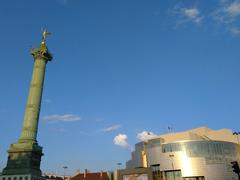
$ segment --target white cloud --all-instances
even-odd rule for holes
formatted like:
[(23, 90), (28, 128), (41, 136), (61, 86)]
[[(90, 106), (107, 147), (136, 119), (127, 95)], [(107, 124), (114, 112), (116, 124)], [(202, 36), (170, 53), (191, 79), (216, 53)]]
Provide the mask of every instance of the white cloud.
[(129, 146), (127, 140), (128, 138), (126, 134), (117, 134), (119, 135), (115, 136), (114, 141), (113, 139), (114, 144), (126, 149), (130, 147)]
[(230, 29), (229, 27), (229, 31), (234, 35), (240, 35), (240, 28), (235, 27), (231, 27)]
[(236, 16), (240, 15), (240, 1), (237, 1), (233, 2), (226, 7), (225, 9), (226, 13), (227, 13), (231, 16)]
[(110, 132), (120, 128), (122, 126), (118, 124), (117, 125), (109, 126), (111, 127), (104, 128), (99, 131), (103, 132)]
[(213, 20), (215, 20), (218, 24), (223, 26), (225, 29), (227, 31), (233, 34), (234, 35), (240, 35), (240, 30), (237, 26), (239, 22), (240, 18), (240, 0), (221, 0), (219, 6), (212, 14)]
[(49, 122), (70, 122), (77, 121), (81, 120), (81, 117), (77, 115), (71, 114), (65, 114), (61, 115), (55, 114), (56, 115), (51, 115), (45, 116), (41, 119), (48, 121)]
[(193, 8), (182, 8), (181, 11), (182, 15), (184, 19), (182, 20), (189, 21), (199, 24), (200, 22), (201, 24), (201, 22), (203, 18), (204, 17), (200, 15), (200, 11), (195, 7)]
[(183, 9), (183, 12), (186, 17), (193, 19), (199, 16), (199, 14), (200, 14), (198, 9), (194, 8), (186, 9), (187, 8)]
[(180, 25), (182, 24), (192, 22), (190, 23), (200, 24), (202, 21), (204, 17), (203, 15), (202, 17), (200, 10), (196, 7), (192, 7), (186, 8), (188, 7), (183, 7), (179, 4), (178, 4), (171, 10), (171, 14), (175, 16), (177, 19), (177, 24)]
[(159, 136), (153, 133), (154, 132), (143, 131), (142, 132), (137, 134), (137, 138), (141, 141), (146, 141), (150, 139), (152, 139), (157, 137)]
[(220, 5), (218, 9), (213, 12), (213, 19), (218, 22), (226, 24), (232, 23), (237, 20), (240, 14), (240, 0), (231, 1), (227, 0), (226, 1), (220, 2)]

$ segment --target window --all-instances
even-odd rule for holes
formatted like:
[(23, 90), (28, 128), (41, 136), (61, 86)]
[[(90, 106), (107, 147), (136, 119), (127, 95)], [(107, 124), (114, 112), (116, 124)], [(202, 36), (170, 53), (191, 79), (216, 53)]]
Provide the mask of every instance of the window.
[(166, 152), (170, 152), (181, 151), (181, 144), (177, 143), (172, 143), (168, 144), (163, 144), (162, 148), (162, 152), (165, 153)]
[(153, 180), (162, 180), (163, 178), (162, 172), (160, 170), (160, 164), (153, 164), (155, 165), (151, 165), (152, 172), (153, 178)]
[(202, 176), (200, 177), (185, 177), (184, 180), (204, 180), (206, 179)]
[(183, 180), (181, 173), (181, 171), (179, 170), (176, 170), (172, 171), (165, 171), (165, 179), (168, 180)]
[(148, 148), (160, 146), (161, 144), (160, 140), (158, 139), (153, 139), (149, 141), (148, 140), (147, 146)]

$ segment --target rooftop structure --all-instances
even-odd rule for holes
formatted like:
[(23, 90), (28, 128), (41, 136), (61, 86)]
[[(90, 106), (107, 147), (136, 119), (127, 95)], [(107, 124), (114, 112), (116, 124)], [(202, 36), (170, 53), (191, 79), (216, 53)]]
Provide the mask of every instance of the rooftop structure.
[(225, 141), (235, 143), (239, 143), (238, 136), (233, 135), (233, 132), (229, 129), (227, 129), (213, 130), (206, 127), (199, 127), (201, 128), (196, 128), (188, 131), (172, 133), (161, 135), (159, 137), (163, 142), (164, 143), (168, 143), (180, 141), (193, 140), (206, 140)]
[(84, 173), (80, 173), (80, 172), (71, 178), (71, 180), (109, 180), (111, 179), (111, 175), (110, 173), (101, 171), (102, 172), (88, 172), (86, 169)]

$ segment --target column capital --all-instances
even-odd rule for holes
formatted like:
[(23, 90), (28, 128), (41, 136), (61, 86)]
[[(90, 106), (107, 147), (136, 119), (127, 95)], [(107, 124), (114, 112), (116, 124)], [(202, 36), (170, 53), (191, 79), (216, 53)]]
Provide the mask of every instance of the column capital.
[(49, 52), (47, 47), (45, 43), (46, 42), (42, 42), (39, 47), (36, 48), (32, 48), (31, 51), (31, 55), (33, 56), (34, 60), (38, 59), (42, 59), (47, 61), (51, 61), (52, 60), (52, 56), (50, 52)]

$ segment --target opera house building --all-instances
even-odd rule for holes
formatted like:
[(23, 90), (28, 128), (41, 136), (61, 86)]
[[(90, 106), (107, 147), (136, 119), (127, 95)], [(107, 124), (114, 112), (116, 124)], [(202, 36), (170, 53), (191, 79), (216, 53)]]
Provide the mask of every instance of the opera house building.
[[(203, 127), (183, 132), (165, 134), (153, 139), (148, 140), (144, 142), (137, 143), (134, 150), (131, 155), (131, 159), (126, 164), (126, 169), (151, 169), (151, 178), (147, 178), (146, 175), (140, 177), (146, 177), (143, 179), (164, 180), (237, 180), (238, 178), (237, 174), (233, 172), (233, 170), (231, 162), (236, 161), (240, 162), (240, 154), (239, 135), (233, 134), (232, 130), (226, 129), (214, 130)], [(124, 179), (129, 179), (127, 175)]]

